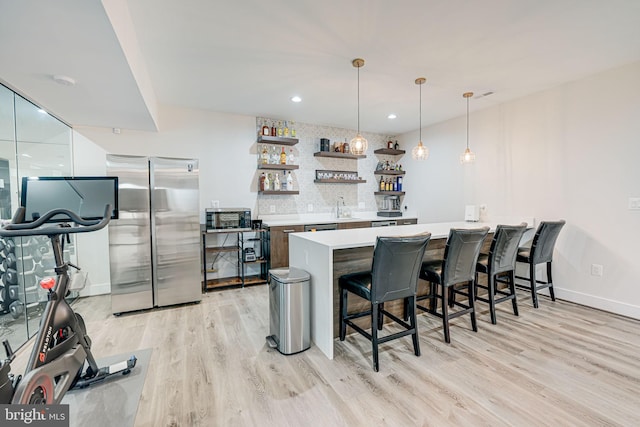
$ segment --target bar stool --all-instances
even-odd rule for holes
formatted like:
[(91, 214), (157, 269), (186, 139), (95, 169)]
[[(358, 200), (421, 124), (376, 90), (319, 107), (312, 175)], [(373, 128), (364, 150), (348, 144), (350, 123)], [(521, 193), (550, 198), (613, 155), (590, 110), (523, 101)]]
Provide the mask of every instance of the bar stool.
[[(489, 226), (475, 229), (451, 229), (445, 247), (443, 259), (427, 261), (422, 264), (420, 278), (429, 282), (429, 293), (417, 297), (417, 301), (429, 299), (429, 308), (418, 305), (416, 307), (443, 319), (443, 324), (445, 341), (450, 344), (449, 320), (466, 314), (470, 314), (473, 332), (477, 331), (474, 302), (475, 274), (476, 265), (482, 244), (489, 231)], [(468, 297), (468, 306), (455, 300), (455, 294), (460, 294)], [(437, 299), (442, 300), (442, 313), (437, 313)], [(456, 306), (463, 308), (451, 314), (448, 309)], [(464, 286), (459, 289), (454, 286), (460, 284)], [(440, 287), (442, 293), (438, 292)]]
[[(529, 286), (515, 284), (520, 288), (530, 289), (534, 308), (538, 308), (538, 302), (537, 291), (541, 289), (548, 288), (551, 299), (555, 302), (555, 297), (552, 278), (552, 264), (553, 252), (557, 238), (566, 221), (561, 220), (557, 221), (542, 221), (536, 231), (531, 247), (519, 247), (516, 262), (528, 263), (529, 267), (529, 277), (520, 276), (516, 276), (516, 278), (529, 281)], [(536, 279), (535, 266), (542, 263), (546, 264), (547, 278), (546, 282)]]
[[(415, 300), (418, 278), (425, 250), (430, 238), (430, 232), (414, 236), (400, 237), (378, 237), (375, 245), (371, 270), (367, 271), (343, 275), (339, 278), (340, 298), (340, 340), (345, 341), (346, 330), (347, 324), (371, 341), (373, 356), (373, 370), (379, 372), (378, 348), (379, 344), (408, 335), (412, 335), (415, 356), (420, 355), (416, 317)], [(384, 302), (403, 299), (408, 307), (409, 324), (384, 309)], [(370, 310), (351, 314), (347, 313), (348, 303), (347, 299), (349, 291), (371, 302)], [(382, 329), (385, 315), (403, 327), (403, 331), (378, 338), (378, 329)], [(352, 319), (358, 318), (370, 315), (371, 323), (371, 334), (354, 323)]]
[[(496, 304), (511, 300), (514, 314), (518, 317), (514, 275), (517, 251), (519, 243), (526, 229), (526, 222), (516, 226), (506, 225), (498, 225), (493, 237), (490, 249), (488, 254), (480, 254), (476, 266), (476, 295), (475, 299), (489, 304), (492, 324), (496, 324)], [(487, 275), (487, 286), (479, 284), (478, 277), (479, 272)], [(487, 289), (487, 298), (477, 295), (478, 288)], [(505, 283), (509, 286), (504, 290), (498, 289), (496, 283)], [(502, 297), (496, 298), (497, 294)]]

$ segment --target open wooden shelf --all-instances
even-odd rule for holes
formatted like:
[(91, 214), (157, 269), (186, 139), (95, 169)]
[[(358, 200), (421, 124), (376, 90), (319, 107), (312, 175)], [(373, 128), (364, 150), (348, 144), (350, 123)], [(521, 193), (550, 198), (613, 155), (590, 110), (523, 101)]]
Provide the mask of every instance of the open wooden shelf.
[(282, 190), (278, 191), (274, 190), (270, 190), (266, 191), (259, 191), (259, 194), (268, 195), (298, 195), (299, 191), (296, 190), (292, 191), (288, 191)]
[(406, 153), (406, 151), (404, 150), (399, 150), (386, 148), (383, 148), (374, 150), (375, 155), (376, 154), (395, 155), (402, 155)]
[(299, 165), (283, 164), (259, 164), (257, 169), (270, 170), (292, 170), (299, 169)]
[(366, 158), (366, 155), (356, 155), (348, 153), (334, 152), (330, 152), (332, 151), (326, 152), (322, 151), (320, 152), (316, 152), (314, 153), (314, 157), (324, 157), (335, 158), (352, 159), (356, 160), (359, 159)]
[(377, 170), (373, 173), (376, 175), (405, 175), (406, 171), (402, 170)]
[(263, 136), (261, 134), (258, 138), (258, 143), (264, 143), (284, 145), (295, 145), (300, 141), (296, 138), (280, 137), (267, 136)]
[(237, 276), (228, 277), (215, 279), (207, 279), (207, 289), (211, 289), (223, 287), (236, 286), (241, 286), (243, 282), (241, 277)]
[(234, 252), (238, 251), (238, 246), (211, 246), (213, 247), (208, 247), (206, 248), (207, 252), (219, 253), (222, 252)]
[(254, 285), (263, 284), (267, 283), (267, 280), (263, 278), (258, 275), (253, 275), (249, 276), (245, 276), (245, 280), (244, 282), (245, 286), (249, 286)]
[(400, 196), (405, 195), (405, 192), (403, 191), (377, 191), (373, 194), (376, 195), (396, 195)]

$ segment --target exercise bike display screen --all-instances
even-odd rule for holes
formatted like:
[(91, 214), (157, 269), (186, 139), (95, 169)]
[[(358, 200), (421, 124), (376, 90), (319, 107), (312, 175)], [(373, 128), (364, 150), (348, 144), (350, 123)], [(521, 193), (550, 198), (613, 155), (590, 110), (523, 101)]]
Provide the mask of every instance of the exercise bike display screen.
[[(21, 204), (25, 209), (25, 222), (31, 222), (37, 220), (40, 216), (53, 209), (66, 209), (75, 213), (86, 220), (97, 220), (103, 218), (106, 203), (113, 207), (111, 219), (118, 219), (118, 177), (22, 177)], [(57, 222), (69, 220), (66, 216), (61, 215), (52, 217), (51, 222)]]

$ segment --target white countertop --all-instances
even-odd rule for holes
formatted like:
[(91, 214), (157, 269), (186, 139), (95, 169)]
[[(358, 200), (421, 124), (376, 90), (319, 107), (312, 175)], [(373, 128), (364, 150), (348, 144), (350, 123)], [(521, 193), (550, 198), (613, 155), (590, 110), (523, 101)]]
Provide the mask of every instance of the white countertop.
[(368, 211), (364, 212), (352, 211), (350, 217), (336, 218), (335, 213), (318, 213), (300, 214), (278, 215), (260, 215), (258, 219), (263, 220), (263, 225), (269, 227), (291, 225), (322, 224), (335, 223), (343, 223), (365, 221), (379, 221), (409, 219), (417, 219), (417, 213), (414, 211), (405, 211), (401, 217), (385, 217), (377, 216), (377, 212), (373, 211)]
[[(458, 222), (450, 222), (394, 226), (387, 227), (361, 228), (341, 230), (334, 230), (318, 232), (311, 232), (291, 233), (290, 236), (307, 240), (307, 241), (326, 246), (331, 249), (339, 249), (370, 246), (375, 245), (377, 236), (408, 236), (428, 232), (432, 234), (431, 238), (447, 238), (451, 228), (461, 228), (465, 229), (478, 228), (487, 226), (493, 231), (499, 223), (497, 222), (470, 222), (460, 221)], [(529, 227), (533, 226), (534, 222), (533, 218), (525, 218), (522, 221), (526, 221)], [(522, 220), (519, 220), (508, 224), (519, 224)]]

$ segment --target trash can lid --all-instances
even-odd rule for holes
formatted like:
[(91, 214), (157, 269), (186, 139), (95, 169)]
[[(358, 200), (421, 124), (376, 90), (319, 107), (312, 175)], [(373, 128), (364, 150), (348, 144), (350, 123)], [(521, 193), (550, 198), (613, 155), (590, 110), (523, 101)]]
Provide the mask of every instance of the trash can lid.
[(269, 274), (275, 278), (278, 282), (283, 283), (292, 283), (304, 281), (308, 281), (310, 277), (309, 273), (304, 270), (294, 267), (289, 268), (273, 269), (269, 270)]

